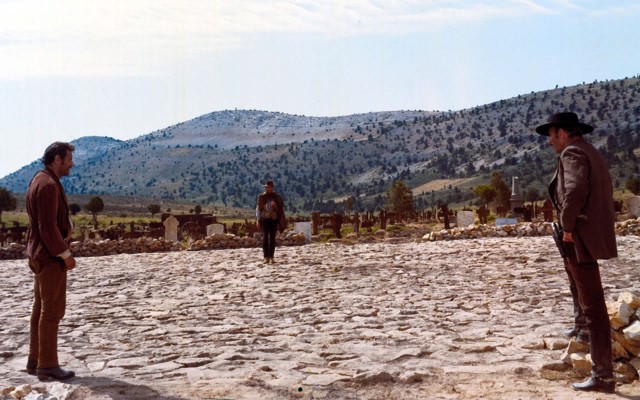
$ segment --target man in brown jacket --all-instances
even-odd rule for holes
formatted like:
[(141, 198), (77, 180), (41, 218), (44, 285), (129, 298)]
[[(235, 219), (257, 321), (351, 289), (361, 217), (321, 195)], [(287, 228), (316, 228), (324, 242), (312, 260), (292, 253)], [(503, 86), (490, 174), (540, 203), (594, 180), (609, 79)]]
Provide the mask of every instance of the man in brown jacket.
[(264, 263), (275, 263), (274, 256), (276, 245), (276, 239), (277, 231), (283, 232), (286, 226), (286, 219), (284, 211), (284, 203), (282, 198), (274, 189), (274, 182), (271, 180), (267, 180), (264, 186), (266, 191), (258, 195), (256, 210), (256, 217), (258, 228), (262, 229), (263, 237), (263, 247)]
[(549, 137), (549, 142), (558, 156), (556, 171), (549, 187), (550, 197), (557, 211), (562, 234), (562, 242), (565, 252), (564, 263), (569, 279), (571, 292), (573, 297), (575, 322), (574, 328), (566, 331), (565, 336), (590, 343), (590, 351), (593, 365), (591, 378), (584, 382), (572, 384), (575, 390), (609, 392), (615, 392), (615, 383), (613, 376), (610, 324), (597, 260), (618, 257), (614, 227), (615, 220), (612, 183), (607, 164), (602, 155), (590, 144), (582, 136), (593, 131), (593, 127), (579, 121), (578, 116), (570, 111), (551, 115), (547, 123), (536, 128), (536, 132)]
[(30, 325), (30, 345), (27, 366), (27, 371), (42, 380), (48, 379), (65, 380), (75, 376), (75, 372), (61, 369), (58, 362), (57, 346), (58, 326), (65, 313), (67, 272), (75, 267), (76, 263), (67, 244), (72, 229), (66, 196), (59, 178), (68, 175), (73, 165), (72, 153), (75, 147), (69, 143), (55, 142), (46, 149), (42, 161), (45, 167), (32, 178), (26, 196), (26, 205), (29, 218), (26, 253), (29, 259), (29, 266), (34, 274), (34, 300)]

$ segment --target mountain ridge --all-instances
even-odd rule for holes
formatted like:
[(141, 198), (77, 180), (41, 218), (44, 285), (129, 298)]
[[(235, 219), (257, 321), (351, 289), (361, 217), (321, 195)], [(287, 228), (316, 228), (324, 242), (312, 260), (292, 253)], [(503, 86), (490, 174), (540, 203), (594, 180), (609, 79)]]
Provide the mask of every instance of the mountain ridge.
[[(382, 196), (394, 180), (402, 179), (412, 188), (420, 188), (432, 181), (452, 179), (452, 184), (429, 193), (415, 192), (418, 207), (433, 206), (436, 201), (463, 202), (473, 199), (470, 188), (487, 180), (493, 171), (499, 171), (508, 183), (513, 176), (520, 176), (525, 189), (545, 190), (547, 178), (555, 166), (555, 155), (542, 136), (535, 134), (534, 127), (544, 122), (552, 112), (570, 110), (577, 112), (584, 121), (597, 127), (588, 139), (602, 150), (610, 163), (616, 187), (624, 187), (624, 179), (638, 175), (638, 156), (632, 151), (640, 147), (640, 78), (635, 77), (535, 92), (459, 111), (386, 111), (335, 117), (312, 117), (257, 110), (223, 110), (210, 113), (125, 141), (104, 137), (84, 137), (76, 140), (75, 167), (63, 183), (68, 192), (140, 196), (162, 199), (177, 199), (239, 207), (252, 207), (265, 179), (274, 179), (293, 211), (306, 212), (335, 205), (335, 199), (354, 197), (357, 210), (382, 206)], [(24, 192), (30, 178), (40, 166), (38, 161), (0, 179), (0, 185), (18, 193)]]

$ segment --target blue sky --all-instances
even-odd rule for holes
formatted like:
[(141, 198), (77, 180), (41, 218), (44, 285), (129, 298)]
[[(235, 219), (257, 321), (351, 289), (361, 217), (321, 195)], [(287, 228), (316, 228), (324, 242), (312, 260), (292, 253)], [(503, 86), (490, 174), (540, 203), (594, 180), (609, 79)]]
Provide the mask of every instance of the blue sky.
[(459, 110), (541, 90), (589, 82), (637, 76), (640, 72), (640, 53), (638, 46), (640, 11), (639, 1), (517, 0), (510, 1), (470, 0), (322, 0), (113, 0), (109, 1), (79, 0), (0, 0), (0, 136), (5, 144), (0, 161), (0, 178), (41, 157), (44, 148), (54, 140), (68, 141), (90, 135), (129, 139), (214, 111), (229, 109), (254, 109), (312, 116), (333, 116), (374, 111), (405, 110)]

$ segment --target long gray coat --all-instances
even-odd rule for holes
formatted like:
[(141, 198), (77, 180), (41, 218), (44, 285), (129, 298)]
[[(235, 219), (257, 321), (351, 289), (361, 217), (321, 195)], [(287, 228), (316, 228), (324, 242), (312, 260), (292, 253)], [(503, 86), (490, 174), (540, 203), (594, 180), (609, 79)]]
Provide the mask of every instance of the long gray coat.
[(578, 263), (587, 262), (599, 259), (608, 259), (617, 257), (617, 248), (614, 228), (615, 222), (612, 181), (607, 164), (602, 155), (589, 143), (580, 139), (565, 148), (559, 156), (557, 168), (549, 188), (551, 198), (558, 212), (558, 217), (560, 224), (565, 231), (573, 233), (574, 242)]

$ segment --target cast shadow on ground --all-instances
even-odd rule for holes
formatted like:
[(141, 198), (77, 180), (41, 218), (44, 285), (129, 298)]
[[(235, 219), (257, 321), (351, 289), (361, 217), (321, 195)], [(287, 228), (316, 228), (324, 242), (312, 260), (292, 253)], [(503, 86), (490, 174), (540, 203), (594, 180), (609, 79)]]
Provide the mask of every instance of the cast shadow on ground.
[[(133, 399), (140, 400), (183, 400), (192, 398), (190, 397), (177, 397), (173, 395), (160, 393), (156, 390), (144, 385), (132, 383), (108, 377), (85, 377), (79, 376), (67, 382), (75, 387), (81, 387), (88, 391), (95, 396), (103, 396), (115, 400), (129, 400)], [(74, 399), (73, 395), (69, 398)]]
[(626, 395), (619, 392), (616, 392), (615, 395), (619, 398), (621, 398), (631, 400), (640, 400), (640, 395)]

